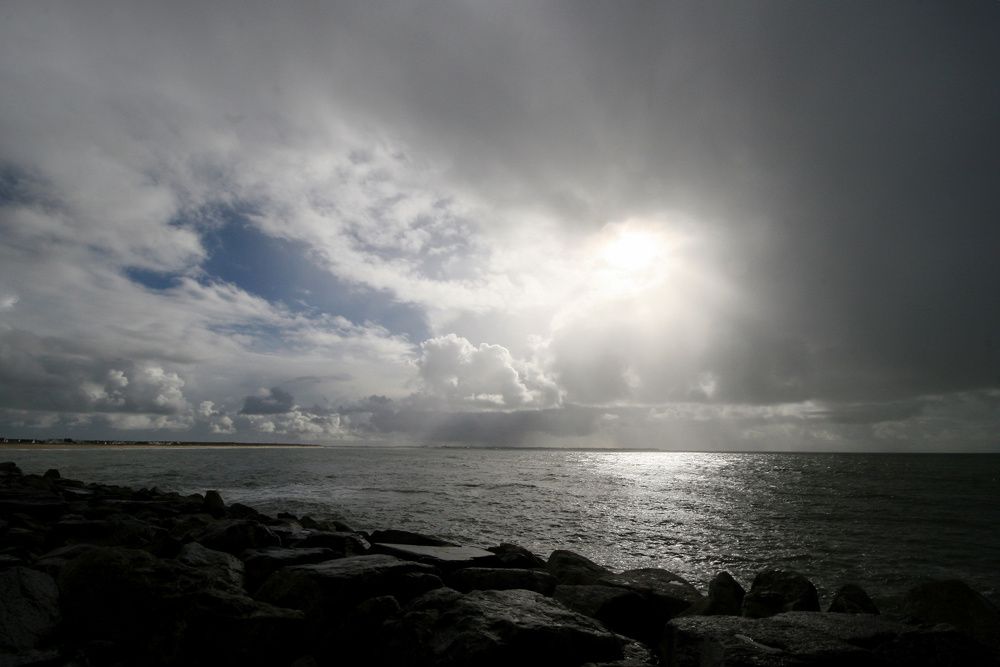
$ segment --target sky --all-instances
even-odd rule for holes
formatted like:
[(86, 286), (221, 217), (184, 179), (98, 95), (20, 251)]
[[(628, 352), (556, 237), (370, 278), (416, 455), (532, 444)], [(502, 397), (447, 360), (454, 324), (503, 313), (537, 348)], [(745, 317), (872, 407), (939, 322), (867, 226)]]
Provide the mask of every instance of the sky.
[(1000, 451), (1000, 2), (483, 2), (31, 2), (3, 2), (0, 13), (0, 435), (7, 437), (518, 446), (638, 447), (695, 450)]

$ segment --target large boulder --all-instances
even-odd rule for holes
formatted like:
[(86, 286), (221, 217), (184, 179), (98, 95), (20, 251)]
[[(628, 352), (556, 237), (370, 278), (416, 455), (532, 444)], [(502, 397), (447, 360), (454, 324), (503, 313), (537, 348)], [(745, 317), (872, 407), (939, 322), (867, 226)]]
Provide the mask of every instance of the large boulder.
[(546, 565), (547, 570), (562, 584), (571, 585), (593, 585), (600, 584), (603, 578), (613, 574), (613, 572), (574, 552), (566, 550), (557, 550), (552, 552)]
[(599, 583), (623, 588), (633, 591), (648, 599), (652, 600), (659, 616), (665, 621), (688, 610), (694, 605), (700, 604), (704, 598), (694, 586), (680, 576), (663, 569), (655, 568), (641, 568), (603, 577)]
[(710, 582), (707, 597), (690, 608), (686, 613), (693, 615), (740, 615), (745, 594), (743, 587), (727, 572), (723, 571), (716, 574)]
[(577, 666), (583, 663), (615, 660), (622, 657), (622, 643), (617, 637), (589, 618), (571, 611), (554, 601), (535, 592), (524, 590), (476, 591), (463, 595), (449, 589), (440, 589), (420, 597), (405, 609), (403, 615), (384, 624), (385, 635), (379, 664), (392, 664), (401, 667), (435, 666), (442, 667), (508, 667), (512, 665), (545, 665), (549, 667)]
[(961, 631), (1000, 652), (1000, 610), (983, 596), (963, 582), (956, 580), (936, 580), (922, 583), (909, 590), (904, 598), (902, 612), (908, 621), (928, 625), (944, 623), (953, 626)]
[(572, 610), (599, 621), (613, 631), (632, 638), (648, 641), (658, 637), (667, 619), (658, 609), (654, 601), (648, 597), (621, 587), (598, 585), (558, 585), (553, 595), (554, 599)]
[(241, 554), (245, 570), (245, 581), (247, 590), (253, 592), (274, 572), (281, 568), (293, 565), (312, 564), (332, 559), (339, 556), (332, 549), (324, 548), (292, 548), (271, 547), (267, 548), (247, 550)]
[(836, 613), (857, 613), (878, 614), (879, 610), (875, 604), (865, 591), (860, 586), (853, 584), (846, 584), (837, 590), (828, 609), (829, 612)]
[(64, 518), (53, 525), (48, 535), (48, 541), (51, 546), (79, 543), (87, 543), (103, 546), (117, 546), (141, 548), (157, 547), (169, 537), (167, 531), (157, 526), (121, 513), (116, 513), (100, 519)]
[(233, 555), (220, 551), (209, 549), (196, 542), (183, 545), (175, 559), (186, 565), (196, 568), (211, 579), (213, 584), (216, 588), (242, 590), (244, 583), (244, 563)]
[(340, 531), (308, 531), (296, 540), (295, 546), (306, 548), (325, 548), (330, 549), (340, 557), (365, 554), (371, 546), (360, 534)]
[(304, 610), (309, 616), (339, 619), (350, 613), (358, 604), (366, 599), (379, 596), (392, 596), (399, 600), (409, 600), (427, 591), (443, 585), (434, 567), (385, 555), (364, 555), (331, 560), (313, 564), (286, 567), (276, 571), (265, 581), (255, 595), (258, 599), (283, 607)]
[(518, 545), (509, 543), (503, 543), (486, 549), (496, 555), (497, 567), (504, 567), (522, 569), (545, 568), (546, 562), (541, 558), (527, 549)]
[[(54, 579), (45, 573), (24, 567), (10, 567), (0, 571), (0, 654), (25, 651), (38, 647), (51, 637), (59, 620), (59, 593)], [(0, 664), (4, 660), (0, 655)]]
[(551, 596), (556, 588), (556, 579), (546, 572), (535, 569), (469, 567), (462, 569), (456, 570), (447, 575), (446, 582), (448, 586), (462, 592), (468, 592), (472, 590), (499, 590), (522, 589), (535, 591), (544, 595)]
[(264, 525), (252, 520), (227, 520), (212, 523), (190, 535), (191, 541), (196, 541), (209, 548), (236, 555), (246, 550), (274, 546), (280, 546), (280, 539)]
[(780, 570), (769, 570), (760, 573), (756, 576), (750, 590), (744, 597), (742, 608), (742, 615), (752, 618), (760, 618), (788, 611), (820, 611), (818, 596), (815, 586), (805, 577), (795, 572)]

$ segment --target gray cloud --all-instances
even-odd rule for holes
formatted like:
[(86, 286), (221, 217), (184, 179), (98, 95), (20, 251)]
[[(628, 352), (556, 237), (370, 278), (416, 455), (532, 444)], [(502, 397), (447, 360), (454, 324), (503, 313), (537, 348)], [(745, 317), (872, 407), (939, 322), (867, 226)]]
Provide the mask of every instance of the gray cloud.
[(270, 415), (287, 413), (291, 411), (294, 406), (294, 399), (292, 395), (279, 387), (274, 387), (259, 394), (244, 397), (243, 406), (239, 414), (252, 415)]

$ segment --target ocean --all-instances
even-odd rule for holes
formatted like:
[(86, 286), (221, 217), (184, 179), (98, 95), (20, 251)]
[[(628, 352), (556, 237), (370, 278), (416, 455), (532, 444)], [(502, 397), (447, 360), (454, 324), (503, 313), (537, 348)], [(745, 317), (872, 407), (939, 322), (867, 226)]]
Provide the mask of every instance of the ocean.
[(810, 577), (826, 600), (842, 583), (859, 583), (882, 605), (892, 607), (908, 586), (924, 578), (960, 578), (997, 602), (1000, 574), (1000, 455), (717, 453), (632, 452), (496, 449), (354, 448), (249, 448), (5, 450), (0, 455), (34, 474), (57, 467), (65, 477), (189, 493), (218, 488), (227, 502), (248, 503), (267, 513), (287, 512), (344, 520), (361, 530), (392, 527), (433, 534), (465, 544), (489, 547), (502, 541), (518, 543), (545, 557), (554, 549), (571, 549), (613, 569), (662, 567), (681, 575), (704, 590), (714, 573), (726, 569), (747, 587), (756, 573), (770, 567), (792, 568)]

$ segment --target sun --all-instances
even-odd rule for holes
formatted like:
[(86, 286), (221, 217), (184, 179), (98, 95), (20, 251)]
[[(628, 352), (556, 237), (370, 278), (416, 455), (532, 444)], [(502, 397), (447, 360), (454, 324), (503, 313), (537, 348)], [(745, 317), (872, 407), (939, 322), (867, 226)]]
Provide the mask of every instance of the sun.
[(599, 253), (600, 259), (611, 269), (623, 272), (643, 272), (654, 266), (661, 257), (663, 252), (663, 241), (657, 234), (642, 230), (623, 229), (616, 232), (602, 244)]

